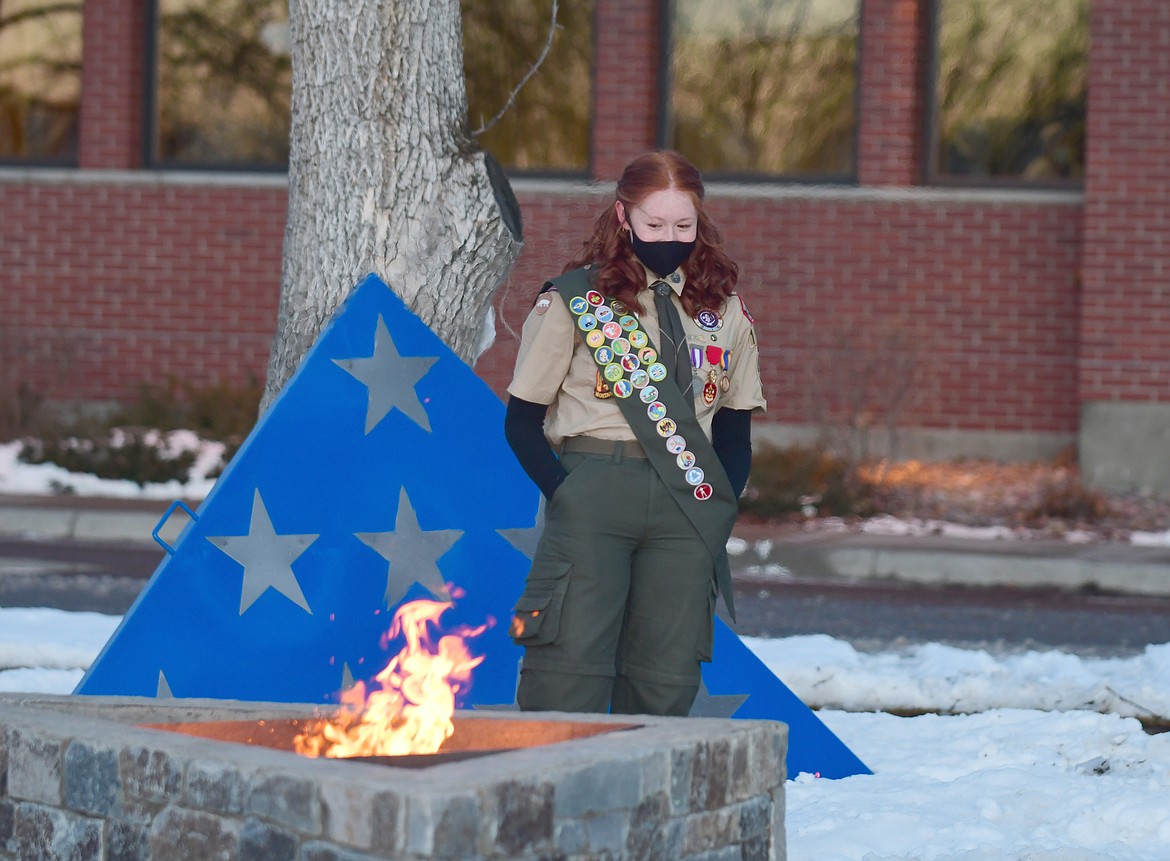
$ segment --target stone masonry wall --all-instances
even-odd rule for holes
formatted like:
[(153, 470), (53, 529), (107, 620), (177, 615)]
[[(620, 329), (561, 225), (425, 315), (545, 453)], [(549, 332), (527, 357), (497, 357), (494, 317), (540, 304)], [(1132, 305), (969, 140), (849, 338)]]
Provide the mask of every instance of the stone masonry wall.
[(0, 695), (0, 858), (90, 861), (372, 861), (376, 859), (483, 859), (582, 861), (589, 859), (660, 859), (664, 861), (784, 861), (784, 823), (786, 727), (763, 721), (639, 718), (640, 728), (417, 770), (309, 759), (271, 749), (215, 742), (133, 726), (128, 723), (305, 715), (309, 707), (192, 701), (48, 697)]

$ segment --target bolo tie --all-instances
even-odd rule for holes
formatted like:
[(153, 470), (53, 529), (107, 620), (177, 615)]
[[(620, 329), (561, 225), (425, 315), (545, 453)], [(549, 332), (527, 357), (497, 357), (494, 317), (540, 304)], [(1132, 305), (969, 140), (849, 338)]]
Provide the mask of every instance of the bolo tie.
[(654, 292), (660, 331), (660, 353), (670, 375), (682, 391), (689, 407), (694, 410), (692, 387), (692, 372), (687, 349), (687, 339), (678, 310), (670, 298), (673, 291), (669, 284), (659, 279), (650, 286)]

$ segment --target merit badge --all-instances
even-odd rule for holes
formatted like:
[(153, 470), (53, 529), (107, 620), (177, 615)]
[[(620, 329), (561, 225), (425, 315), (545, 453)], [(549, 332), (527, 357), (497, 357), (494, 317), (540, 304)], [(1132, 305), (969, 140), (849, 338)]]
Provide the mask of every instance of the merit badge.
[(657, 400), (658, 392), (656, 387), (649, 385), (642, 389), (639, 396), (643, 403), (651, 403)]
[(635, 388), (642, 389), (646, 387), (649, 382), (649, 374), (644, 370), (639, 368), (639, 369), (633, 371), (631, 375), (630, 381)]
[(619, 337), (622, 332), (620, 325), (613, 321), (603, 324), (602, 330), (607, 338), (612, 339)]
[(649, 342), (647, 334), (641, 330), (634, 330), (629, 333), (629, 339), (633, 347), (640, 349), (646, 347)]
[(688, 450), (684, 450), (677, 455), (676, 462), (680, 469), (687, 470), (694, 466), (696, 459), (695, 455)]
[(713, 487), (708, 483), (703, 483), (694, 488), (694, 495), (697, 500), (704, 501), (710, 498), (713, 494)]
[(597, 291), (589, 291), (586, 295), (586, 299), (592, 306), (601, 306), (604, 302), (604, 297)]
[(627, 398), (631, 395), (633, 388), (630, 382), (624, 379), (615, 382), (613, 386), (613, 394), (619, 398)]
[(619, 318), (619, 323), (624, 331), (631, 332), (637, 329), (639, 324), (637, 318), (631, 315), (624, 315)]
[(597, 324), (596, 317), (592, 314), (587, 313), (581, 315), (578, 321), (578, 325), (582, 330), (587, 331), (593, 330)]
[(607, 346), (602, 346), (597, 348), (594, 354), (594, 357), (597, 363), (601, 365), (606, 365), (612, 362), (613, 358), (613, 352), (611, 348)]
[(657, 425), (656, 430), (660, 436), (665, 438), (673, 436), (677, 429), (677, 425), (675, 421), (667, 417), (660, 420)]
[(680, 435), (673, 435), (666, 440), (666, 449), (672, 454), (678, 455), (686, 450), (686, 443), (685, 438)]
[(648, 417), (652, 420), (657, 422), (665, 417), (667, 412), (665, 405), (660, 402), (656, 401), (649, 405), (647, 412)]
[(711, 332), (719, 330), (722, 326), (722, 319), (718, 313), (709, 309), (702, 309), (694, 317), (695, 322), (705, 331)]
[(619, 316), (625, 315), (627, 312), (627, 306), (619, 300), (614, 300), (610, 304), (614, 313)]
[(586, 343), (591, 348), (596, 348), (601, 346), (606, 341), (603, 334), (600, 330), (592, 329), (586, 336)]
[(657, 352), (651, 347), (644, 347), (639, 350), (639, 359), (644, 364), (651, 364), (657, 361)]
[(600, 399), (608, 399), (612, 397), (612, 393), (609, 384), (603, 378), (599, 368), (596, 376), (594, 394), (595, 398)]
[(623, 378), (624, 373), (620, 365), (615, 363), (611, 363), (606, 365), (603, 372), (606, 379), (611, 382), (615, 382)]
[(613, 340), (611, 345), (616, 355), (626, 355), (630, 350), (630, 343), (627, 338), (618, 337)]
[(551, 304), (551, 299), (547, 296), (541, 296), (538, 300), (535, 306), (535, 313), (538, 315), (542, 315), (546, 313)]
[(686, 471), (685, 478), (688, 483), (692, 485), (698, 485), (703, 481), (704, 473), (702, 469), (697, 467), (692, 467)]
[(599, 322), (604, 323), (610, 321), (613, 317), (613, 313), (611, 308), (605, 305), (602, 305), (596, 309), (595, 314)]
[(639, 362), (636, 356), (631, 354), (621, 355), (620, 363), (625, 371), (631, 373), (639, 369)]
[(652, 381), (659, 382), (666, 378), (667, 372), (665, 365), (661, 363), (656, 362), (651, 364), (650, 364), (647, 370)]
[(569, 305), (572, 312), (577, 315), (583, 314), (587, 311), (589, 306), (587, 300), (578, 296), (571, 299)]

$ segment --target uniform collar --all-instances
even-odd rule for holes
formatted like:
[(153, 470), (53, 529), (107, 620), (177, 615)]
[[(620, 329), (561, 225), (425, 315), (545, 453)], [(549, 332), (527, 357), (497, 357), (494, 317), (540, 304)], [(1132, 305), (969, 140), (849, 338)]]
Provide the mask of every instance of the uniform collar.
[(676, 296), (681, 297), (682, 292), (686, 282), (686, 277), (684, 272), (681, 267), (673, 273), (665, 278), (661, 278), (656, 274), (651, 271), (642, 264), (642, 267), (646, 275), (646, 288), (658, 281), (664, 281), (670, 286)]

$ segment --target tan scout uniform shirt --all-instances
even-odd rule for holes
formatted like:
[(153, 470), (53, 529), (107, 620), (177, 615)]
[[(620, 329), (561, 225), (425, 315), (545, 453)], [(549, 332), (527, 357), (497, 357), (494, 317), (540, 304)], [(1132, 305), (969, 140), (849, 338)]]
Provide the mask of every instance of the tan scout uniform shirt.
[[(598, 366), (563, 298), (550, 291), (542, 295), (526, 319), (509, 394), (527, 401), (551, 406), (545, 422), (545, 434), (555, 448), (567, 437), (584, 435), (602, 439), (632, 441), (636, 439), (615, 397), (598, 398)], [(694, 399), (697, 417), (706, 435), (710, 438), (712, 417), (719, 408), (762, 411), (766, 408), (759, 372), (758, 350), (754, 330), (737, 295), (733, 295), (723, 308), (717, 309), (720, 324), (715, 332), (706, 330), (684, 313), (679, 299), (684, 283), (664, 279), (671, 285), (690, 348), (698, 347), (703, 351), (702, 366), (691, 370), (697, 379)], [(653, 294), (648, 289), (638, 295), (644, 309), (638, 318), (654, 349), (660, 348), (660, 334)], [(709, 363), (707, 347), (712, 347), (712, 357), (720, 350), (731, 351), (727, 368)], [(715, 397), (711, 404), (705, 402), (701, 390), (714, 371)], [(660, 279), (648, 274), (647, 285)]]

